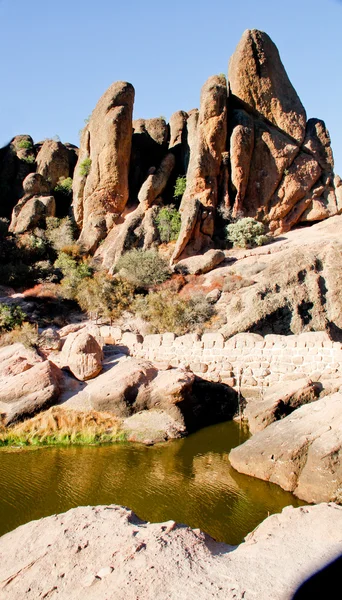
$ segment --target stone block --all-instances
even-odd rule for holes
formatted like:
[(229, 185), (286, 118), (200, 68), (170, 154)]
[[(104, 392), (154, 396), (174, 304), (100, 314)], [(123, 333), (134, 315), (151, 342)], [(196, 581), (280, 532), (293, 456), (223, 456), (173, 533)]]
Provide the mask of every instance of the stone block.
[(242, 380), (242, 385), (253, 387), (257, 386), (257, 382), (255, 378), (253, 377), (243, 377)]
[(115, 341), (120, 341), (122, 338), (122, 331), (120, 327), (109, 327), (109, 334), (111, 338)]
[(204, 333), (202, 336), (202, 341), (204, 345), (204, 348), (224, 348), (224, 339), (222, 334), (218, 333)]
[(190, 333), (175, 338), (174, 343), (175, 347), (176, 346), (192, 347), (194, 342), (196, 342), (200, 340), (200, 338), (198, 334), (190, 334)]
[(138, 344), (142, 344), (143, 340), (143, 337), (139, 334), (135, 334), (131, 332), (124, 332), (122, 336), (121, 341), (122, 345), (125, 345), (129, 347), (134, 346)]
[(160, 346), (162, 342), (162, 336), (159, 334), (150, 334), (144, 336), (143, 346), (147, 348), (156, 348)]
[(174, 333), (168, 332), (163, 334), (162, 335), (162, 345), (167, 345), (165, 346), (173, 345), (174, 341), (176, 337)]
[(190, 368), (193, 372), (198, 373), (206, 373), (208, 370), (208, 365), (204, 363), (190, 363)]
[(301, 356), (296, 356), (292, 357), (292, 363), (295, 365), (302, 365), (304, 361), (304, 358)]
[(223, 377), (221, 373), (221, 382), (231, 387), (235, 387), (236, 385), (236, 379), (232, 377), (226, 378)]

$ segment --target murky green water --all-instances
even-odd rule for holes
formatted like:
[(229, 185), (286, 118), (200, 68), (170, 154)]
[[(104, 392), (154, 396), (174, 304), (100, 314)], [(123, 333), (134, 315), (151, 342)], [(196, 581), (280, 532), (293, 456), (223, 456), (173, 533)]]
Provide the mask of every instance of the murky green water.
[(229, 450), (245, 440), (246, 436), (235, 422), (230, 422), (206, 428), (184, 439), (153, 447), (147, 447), (129, 444), (95, 447), (47, 448), (0, 452), (0, 535), (28, 521), (64, 511), (76, 506), (117, 503), (131, 508), (143, 519), (156, 522), (172, 519), (206, 531), (218, 540), (233, 544), (240, 543), (245, 535), (256, 527), (269, 513), (280, 512), (283, 507), (289, 504), (296, 506), (303, 504), (292, 495), (283, 491), (277, 486), (239, 474), (231, 468), (228, 458)]

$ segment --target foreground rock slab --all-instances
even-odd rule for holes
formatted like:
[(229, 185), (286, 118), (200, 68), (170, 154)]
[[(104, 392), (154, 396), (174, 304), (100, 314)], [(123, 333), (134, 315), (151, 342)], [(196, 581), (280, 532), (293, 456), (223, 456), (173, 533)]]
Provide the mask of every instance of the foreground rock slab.
[(342, 394), (338, 392), (297, 409), (285, 419), (269, 425), (266, 429), (255, 434), (251, 439), (231, 451), (229, 456), (232, 466), (239, 472), (278, 484), (284, 489), (293, 493), (307, 502), (342, 501), (342, 466), (340, 458), (342, 451)]
[(62, 514), (31, 522), (0, 538), (0, 589), (2, 598), (13, 600), (45, 598), (101, 600), (127, 600), (206, 599), (289, 600), (300, 582), (341, 553), (342, 507), (332, 504), (323, 504), (318, 506), (297, 508), (286, 507), (281, 514), (271, 516), (247, 537), (245, 542), (236, 548), (222, 543), (218, 543), (204, 533), (173, 522), (151, 524), (140, 520), (129, 510), (119, 506), (79, 507)]

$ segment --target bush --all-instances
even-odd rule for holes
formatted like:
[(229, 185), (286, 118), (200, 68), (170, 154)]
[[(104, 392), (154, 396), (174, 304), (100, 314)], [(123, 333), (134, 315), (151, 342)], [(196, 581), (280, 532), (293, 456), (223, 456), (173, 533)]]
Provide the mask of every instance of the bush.
[(155, 285), (163, 282), (170, 277), (171, 273), (167, 263), (155, 250), (142, 250), (134, 249), (124, 253), (117, 263), (116, 267), (116, 271), (122, 271), (122, 277), (130, 282), (133, 286), (147, 289)]
[(184, 193), (186, 188), (186, 177), (184, 176), (179, 176), (176, 181), (176, 183), (174, 189), (174, 198), (178, 198), (183, 196)]
[(203, 294), (199, 294), (190, 298), (184, 299), (179, 297), (177, 293), (169, 291), (150, 292), (146, 297), (137, 298), (134, 303), (133, 308), (136, 312), (150, 324), (151, 333), (162, 333), (168, 331), (181, 335), (193, 330), (197, 326), (205, 323), (212, 317), (215, 311), (212, 305), (208, 302)]
[(21, 326), (16, 326), (10, 331), (4, 331), (4, 333), (0, 335), (0, 346), (5, 346), (17, 343), (22, 343), (25, 347), (30, 348), (38, 348), (39, 344), (39, 337), (37, 329), (37, 325), (32, 324), (25, 321)]
[(89, 157), (85, 159), (84, 160), (80, 165), (80, 175), (83, 177), (87, 177), (90, 171), (91, 166), (92, 162), (90, 158)]
[(55, 217), (46, 217), (46, 237), (48, 241), (56, 252), (62, 251), (65, 247), (69, 247), (74, 245), (73, 225), (70, 217), (66, 217), (62, 219), (59, 219)]
[(0, 332), (9, 331), (13, 330), (16, 327), (22, 325), (26, 317), (26, 315), (18, 305), (14, 305), (0, 304)]
[(160, 209), (155, 219), (161, 242), (165, 242), (167, 243), (178, 238), (181, 226), (181, 218), (180, 214), (174, 206), (170, 205), (171, 206), (165, 207)]
[(36, 159), (34, 155), (29, 155), (25, 157), (21, 157), (21, 160), (29, 164), (34, 164)]
[(247, 248), (264, 245), (267, 241), (267, 237), (264, 233), (265, 229), (263, 224), (250, 217), (245, 217), (227, 226), (227, 237), (229, 241), (233, 243), (234, 247)]
[(75, 297), (81, 309), (97, 319), (103, 317), (111, 320), (119, 317), (123, 311), (130, 307), (133, 297), (133, 289), (130, 283), (119, 278), (115, 279), (102, 272), (97, 272), (93, 277), (82, 279), (77, 288)]
[(22, 140), (18, 142), (17, 147), (20, 149), (31, 149), (32, 147), (32, 142), (28, 140)]
[(76, 298), (78, 287), (83, 279), (90, 277), (93, 273), (93, 271), (86, 261), (79, 262), (74, 258), (64, 252), (61, 252), (54, 264), (55, 268), (59, 269), (63, 276), (61, 283), (61, 291), (64, 298), (72, 300)]
[(71, 177), (67, 177), (69, 178), (60, 178), (55, 188), (54, 187), (54, 192), (63, 194), (64, 195), (70, 197), (72, 194), (72, 189), (73, 181)]

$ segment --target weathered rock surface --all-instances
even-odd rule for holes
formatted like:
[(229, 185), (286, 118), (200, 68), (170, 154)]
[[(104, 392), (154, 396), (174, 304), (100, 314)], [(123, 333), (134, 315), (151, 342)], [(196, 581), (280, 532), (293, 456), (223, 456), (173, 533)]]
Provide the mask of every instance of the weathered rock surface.
[(242, 209), (244, 199), (248, 183), (250, 168), (254, 145), (254, 123), (252, 118), (246, 111), (240, 110), (234, 110), (230, 121), (232, 129), (230, 140), (231, 183), (236, 193), (234, 208), (235, 217)]
[(50, 184), (50, 189), (53, 190), (57, 184), (60, 178), (66, 179), (65, 178), (69, 177), (69, 152), (63, 143), (52, 140), (45, 140), (36, 157), (37, 169), (37, 173), (41, 174)]
[(48, 408), (57, 401), (60, 391), (60, 382), (61, 374), (59, 368), (49, 361), (43, 361), (32, 351), (26, 351), (20, 343), (1, 349), (0, 356), (2, 363), (0, 374), (0, 410), (1, 420), (4, 425), (9, 425), (25, 418), (33, 416), (41, 410)]
[(176, 268), (177, 271), (182, 272), (183, 271), (189, 274), (203, 274), (208, 272), (212, 270), (217, 266), (222, 263), (225, 259), (225, 255), (223, 251), (211, 249), (204, 253), (178, 261)]
[(273, 422), (284, 418), (290, 414), (296, 409), (305, 404), (316, 401), (322, 389), (322, 384), (303, 379), (297, 379), (296, 381), (283, 383), (267, 388), (262, 398), (252, 398), (247, 400), (247, 405), (244, 411), (244, 415), (248, 422), (250, 432), (253, 434), (264, 429)]
[[(89, 251), (94, 251), (99, 243), (111, 229), (117, 217), (124, 209), (129, 196), (128, 183), (128, 177), (132, 138), (132, 114), (134, 98), (134, 88), (127, 82), (117, 82), (112, 84), (98, 102), (82, 135), (79, 158), (76, 167), (73, 187), (74, 199), (74, 213), (77, 224), (81, 230), (80, 243)], [(82, 175), (82, 166), (85, 160), (90, 160), (88, 175)]]
[(9, 144), (3, 148), (0, 148), (0, 179), (1, 193), (0, 216), (7, 218), (11, 217), (12, 210), (18, 200), (23, 194), (23, 182), (27, 175), (35, 170), (35, 151), (32, 138), (28, 135), (18, 135), (13, 138)]
[(138, 195), (138, 199), (144, 212), (149, 208), (151, 208), (166, 186), (171, 173), (175, 165), (175, 159), (174, 154), (168, 153), (162, 161), (158, 169), (153, 173), (148, 176), (141, 188)]
[(83, 381), (96, 377), (102, 371), (102, 357), (103, 359), (102, 349), (99, 343), (89, 331), (82, 329), (73, 333), (69, 333), (63, 347), (60, 359), (60, 364), (64, 367), (68, 367), (73, 374), (78, 380)]
[[(190, 142), (190, 160), (187, 172), (186, 190), (183, 196), (180, 209), (182, 214), (182, 225), (173, 256), (173, 261), (177, 260), (192, 239), (195, 252), (188, 248), (189, 254), (197, 252), (209, 244), (214, 231), (214, 220), (218, 199), (218, 180), (222, 158), (222, 154), (225, 150), (227, 134), (227, 91), (225, 78), (214, 76), (209, 78), (202, 88), (200, 110), (193, 143)], [(192, 119), (190, 114), (187, 123), (191, 126)]]
[(264, 430), (257, 433), (245, 443), (230, 452), (230, 460), (233, 467), (240, 472), (278, 484), (284, 489), (292, 492), (300, 498), (309, 502), (336, 501), (340, 503), (342, 499), (342, 465), (341, 461), (342, 441), (342, 394), (338, 392), (297, 409), (281, 421), (271, 424)]
[(26, 524), (0, 538), (0, 567), (1, 591), (3, 599), (20, 600), (29, 594), (36, 598), (57, 595), (62, 600), (75, 600), (85, 596), (90, 600), (127, 600), (168, 599), (207, 600), (211, 598), (229, 600), (269, 600), (290, 600), (297, 587), (304, 579), (336, 557), (341, 551), (342, 508), (334, 504), (322, 504), (317, 506), (297, 508), (287, 507), (281, 513), (268, 518), (237, 547), (218, 543), (202, 532), (171, 521), (153, 524), (142, 521), (129, 510), (118, 506), (79, 507), (60, 515), (56, 515)]
[(288, 335), (292, 333), (298, 334), (304, 331), (327, 331), (335, 341), (339, 341), (342, 326), (341, 269), (341, 248), (339, 234), (342, 221), (341, 216), (335, 216), (311, 227), (290, 232), (272, 243), (261, 248), (249, 250), (230, 250), (227, 257), (235, 260), (233, 265), (216, 269), (215, 275), (220, 276), (242, 275), (246, 280), (244, 286), (229, 293), (220, 301), (227, 322), (220, 330), (226, 338), (243, 331), (265, 334), (271, 333)]
[(303, 142), (305, 134), (306, 118), (305, 110), (288, 77), (280, 58), (279, 53), (275, 45), (266, 33), (258, 30), (246, 30), (243, 35), (230, 61), (228, 77), (231, 93), (296, 140), (299, 144)]
[(12, 233), (20, 234), (33, 229), (36, 227), (48, 217), (53, 217), (56, 213), (56, 204), (53, 196), (34, 196), (33, 198), (22, 198), (14, 208), (12, 214), (12, 218), (9, 229)]

